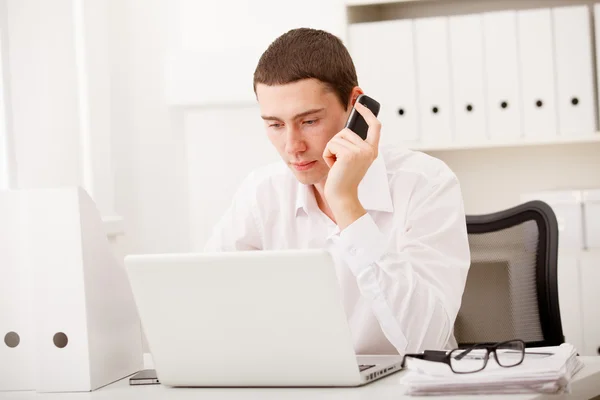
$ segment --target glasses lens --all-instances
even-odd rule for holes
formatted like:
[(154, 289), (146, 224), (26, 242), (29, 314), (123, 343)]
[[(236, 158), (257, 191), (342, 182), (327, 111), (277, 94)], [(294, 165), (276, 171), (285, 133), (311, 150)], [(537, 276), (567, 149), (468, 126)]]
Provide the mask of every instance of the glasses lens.
[(450, 362), (452, 370), (457, 373), (467, 373), (480, 371), (485, 367), (487, 351), (486, 349), (455, 349), (450, 354)]
[(509, 367), (514, 366), (519, 364), (523, 361), (525, 354), (525, 347), (523, 341), (511, 341), (502, 344), (497, 347), (496, 352), (496, 357), (498, 364), (505, 367)]

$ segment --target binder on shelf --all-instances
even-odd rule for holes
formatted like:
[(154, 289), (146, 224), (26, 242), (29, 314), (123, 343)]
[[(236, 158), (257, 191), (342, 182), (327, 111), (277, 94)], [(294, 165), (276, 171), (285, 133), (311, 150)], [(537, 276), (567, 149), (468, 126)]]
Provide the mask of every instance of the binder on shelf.
[(351, 24), (348, 33), (350, 51), (353, 57), (359, 81), (359, 86), (368, 94), (380, 102), (381, 106), (379, 117), (382, 125), (381, 144), (396, 144), (419, 141), (418, 120), (416, 97), (416, 83), (413, 36), (414, 24), (412, 20), (387, 21)]
[(590, 251), (580, 253), (580, 266), (581, 284), (580, 288), (582, 300), (582, 324), (583, 340), (584, 346), (581, 353), (587, 356), (596, 356), (600, 355), (600, 312), (597, 305), (600, 304), (600, 292), (598, 289), (598, 283), (600, 280), (600, 269), (598, 265), (598, 261), (599, 251)]
[[(594, 31), (595, 39), (596, 70), (596, 90), (600, 91), (600, 32), (600, 28), (599, 23), (596, 23)], [(600, 21), (600, 4), (594, 4), (594, 21)], [(600, 101), (596, 105), (596, 116), (600, 115)]]
[(478, 14), (471, 15), (453, 16), (449, 18), (450, 48), (451, 59), (453, 106), (454, 114), (455, 140), (464, 143), (478, 143), (487, 139), (486, 115), (484, 81), (483, 25), (482, 16)]
[(558, 118), (558, 133), (563, 136), (586, 135), (593, 135), (596, 131), (596, 108), (594, 103), (592, 45), (591, 34), (588, 6), (573, 6), (571, 7), (560, 7), (552, 9), (552, 13), (554, 32), (554, 52), (556, 71)]
[(536, 9), (534, 10), (522, 10), (517, 12), (518, 30), (518, 42), (522, 91), (523, 119), (523, 129), (525, 137), (544, 137), (548, 138), (557, 136), (557, 111), (555, 95), (556, 88), (555, 83), (553, 41), (551, 9)]
[(558, 252), (557, 269), (559, 307), (564, 336), (566, 341), (582, 351), (584, 350), (583, 333), (581, 329), (582, 313), (582, 303), (580, 295), (580, 261), (579, 252), (567, 252)]
[(27, 254), (24, 247), (27, 226), (23, 224), (24, 216), (21, 193), (9, 190), (0, 192), (0, 273), (1, 277), (0, 282), (0, 392), (7, 391), (35, 390), (34, 356), (35, 348), (33, 320), (32, 316), (33, 294), (32, 288), (33, 284), (31, 266), (26, 260)]
[(431, 18), (421, 18), (415, 20), (415, 43), (417, 78), (417, 103), (419, 107), (421, 138), (424, 143), (450, 143), (453, 138), (453, 113), (451, 97), (449, 40), (448, 35), (448, 17), (433, 17)]
[(522, 136), (522, 115), (520, 93), (517, 41), (517, 16), (516, 11), (498, 11), (483, 13), (485, 83), (487, 90), (487, 115), (490, 138), (494, 140), (505, 140)]
[(585, 248), (600, 251), (600, 189), (596, 189), (594, 190), (584, 190), (582, 195), (583, 199), (583, 214), (585, 231), (584, 234), (584, 242)]
[[(16, 277), (24, 287), (30, 286), (34, 294), (22, 292), (18, 302), (1, 303), (0, 323), (4, 330), (17, 330), (23, 332), (21, 343), (11, 350), (22, 348), (27, 354), (12, 353), (10, 357), (0, 357), (2, 368), (21, 370), (26, 380), (20, 387), (45, 392), (77, 392), (94, 390), (141, 370), (143, 366), (142, 332), (131, 290), (122, 262), (117, 260), (112, 252), (97, 208), (86, 192), (79, 188), (16, 190), (9, 199), (3, 194), (0, 212), (11, 221), (9, 229), (2, 225), (3, 242), (6, 237), (14, 238), (6, 242), (19, 248), (17, 253), (26, 256), (15, 258), (12, 252), (10, 272), (21, 271), (21, 277)], [(15, 315), (21, 318), (26, 315), (30, 318), (20, 326)], [(6, 313), (6, 303), (13, 307)], [(18, 226), (26, 229), (17, 234)], [(33, 364), (27, 362), (32, 353)], [(19, 295), (9, 290), (11, 296)], [(26, 375), (32, 364), (34, 368)], [(3, 346), (2, 353), (8, 353)]]

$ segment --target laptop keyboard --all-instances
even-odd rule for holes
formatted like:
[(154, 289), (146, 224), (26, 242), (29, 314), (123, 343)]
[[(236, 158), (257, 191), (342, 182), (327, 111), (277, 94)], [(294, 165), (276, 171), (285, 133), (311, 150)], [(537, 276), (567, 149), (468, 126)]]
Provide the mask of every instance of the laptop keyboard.
[(375, 366), (376, 365), (359, 365), (359, 371), (362, 372)]

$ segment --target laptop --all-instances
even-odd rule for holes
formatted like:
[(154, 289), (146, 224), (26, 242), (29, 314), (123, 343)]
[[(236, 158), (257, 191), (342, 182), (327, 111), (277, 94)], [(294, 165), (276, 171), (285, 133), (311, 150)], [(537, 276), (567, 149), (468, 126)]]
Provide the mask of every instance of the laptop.
[(356, 356), (341, 297), (333, 259), (327, 250), (283, 250), (279, 251), (252, 251), (213, 253), (130, 255), (125, 258), (125, 266), (159, 382), (164, 385), (178, 387), (319, 387), (360, 386), (401, 370), (400, 355), (380, 356)]

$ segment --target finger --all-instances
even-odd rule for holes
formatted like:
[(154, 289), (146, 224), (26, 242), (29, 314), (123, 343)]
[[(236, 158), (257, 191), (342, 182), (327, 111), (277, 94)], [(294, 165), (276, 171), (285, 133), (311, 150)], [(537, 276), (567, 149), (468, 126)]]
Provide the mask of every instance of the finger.
[(328, 143), (323, 154), (323, 158), (330, 168), (335, 162), (340, 155), (345, 152), (349, 151), (349, 147), (342, 143), (334, 136)]
[(375, 116), (368, 108), (359, 102), (355, 102), (354, 106), (357, 111), (361, 115), (362, 115), (366, 122), (369, 127), (365, 141), (366, 142), (377, 148), (379, 144), (381, 124), (379, 120)]
[(356, 151), (352, 144), (341, 139), (334, 137), (328, 143), (323, 154), (323, 157), (330, 169), (337, 159), (342, 156), (351, 152)]
[(333, 147), (335, 154), (336, 160), (343, 159), (348, 159), (357, 155), (361, 153), (363, 150), (354, 144), (347, 140), (343, 138), (337, 136), (329, 140)]
[[(329, 141), (338, 144), (349, 151), (356, 152), (360, 151), (360, 148), (355, 144), (345, 138), (336, 135)], [(358, 136), (354, 134), (356, 136), (361, 140)]]
[(324, 160), (330, 169), (332, 167), (336, 159), (336, 157), (331, 148), (330, 150), (329, 144), (329, 142), (325, 149), (323, 155), (322, 155)]
[(344, 128), (343, 130), (339, 132), (336, 136), (341, 137), (347, 140), (357, 146), (361, 148), (364, 148), (368, 146), (362, 138), (348, 128)]

